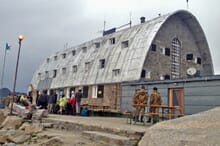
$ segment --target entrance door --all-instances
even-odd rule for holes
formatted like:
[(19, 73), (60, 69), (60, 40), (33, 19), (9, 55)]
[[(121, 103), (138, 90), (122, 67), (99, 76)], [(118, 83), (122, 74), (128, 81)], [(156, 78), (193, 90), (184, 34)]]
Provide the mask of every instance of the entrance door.
[[(170, 107), (174, 107), (173, 106), (180, 108), (179, 109), (180, 114), (184, 114), (184, 89), (182, 88), (170, 88), (169, 90), (169, 94), (168, 103)], [(175, 110), (174, 112), (176, 112)]]

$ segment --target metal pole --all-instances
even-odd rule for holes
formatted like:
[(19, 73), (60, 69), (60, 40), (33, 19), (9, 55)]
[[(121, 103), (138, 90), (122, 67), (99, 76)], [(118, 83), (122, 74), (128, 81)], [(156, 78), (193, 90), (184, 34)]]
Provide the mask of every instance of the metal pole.
[(6, 55), (7, 49), (5, 47), (5, 51), (3, 65), (2, 73), (1, 82), (1, 88), (3, 88), (4, 80), (4, 73), (5, 69)]
[(13, 106), (14, 100), (16, 93), (16, 89), (15, 91), (16, 86), (17, 76), (18, 67), (20, 54), (21, 45), (21, 41), (23, 40), (19, 40), (19, 46), (17, 58), (16, 67), (15, 75), (14, 79), (13, 92), (13, 96), (11, 104), (10, 115), (12, 115)]

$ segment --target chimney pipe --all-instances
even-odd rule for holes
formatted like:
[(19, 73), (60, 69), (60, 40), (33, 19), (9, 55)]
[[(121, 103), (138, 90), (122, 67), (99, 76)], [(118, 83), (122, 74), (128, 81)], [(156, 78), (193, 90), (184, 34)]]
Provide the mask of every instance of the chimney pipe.
[(141, 21), (141, 23), (145, 23), (145, 17), (142, 16), (140, 19)]

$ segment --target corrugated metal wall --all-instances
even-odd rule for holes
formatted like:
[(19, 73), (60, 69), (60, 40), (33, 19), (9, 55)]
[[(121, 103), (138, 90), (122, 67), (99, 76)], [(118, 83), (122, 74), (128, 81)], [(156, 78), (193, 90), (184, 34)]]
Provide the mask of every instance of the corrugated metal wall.
[(122, 91), (121, 106), (121, 110), (124, 111), (128, 111), (126, 110), (132, 111), (132, 96), (134, 95), (135, 89), (140, 88), (141, 85), (145, 85), (146, 88), (148, 91), (149, 96), (152, 92), (153, 87), (156, 86), (161, 94), (163, 98), (163, 103), (161, 104), (168, 105), (168, 94), (169, 88), (183, 88), (184, 90), (184, 113), (187, 114), (192, 114), (207, 110), (217, 106), (220, 106), (220, 76), (212, 76), (210, 77), (196, 78), (184, 79), (180, 80), (158, 81), (151, 82), (143, 81), (138, 81), (122, 83)]

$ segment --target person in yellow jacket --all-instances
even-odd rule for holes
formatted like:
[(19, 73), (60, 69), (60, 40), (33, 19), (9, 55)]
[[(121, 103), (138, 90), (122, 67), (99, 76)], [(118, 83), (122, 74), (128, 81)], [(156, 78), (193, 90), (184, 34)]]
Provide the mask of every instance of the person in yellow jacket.
[(63, 114), (63, 109), (64, 111), (67, 101), (67, 97), (66, 99), (65, 95), (62, 95), (60, 99), (59, 100), (59, 104), (60, 108), (59, 113), (62, 114)]
[(23, 103), (25, 99), (24, 95), (21, 95), (20, 99), (20, 103)]

